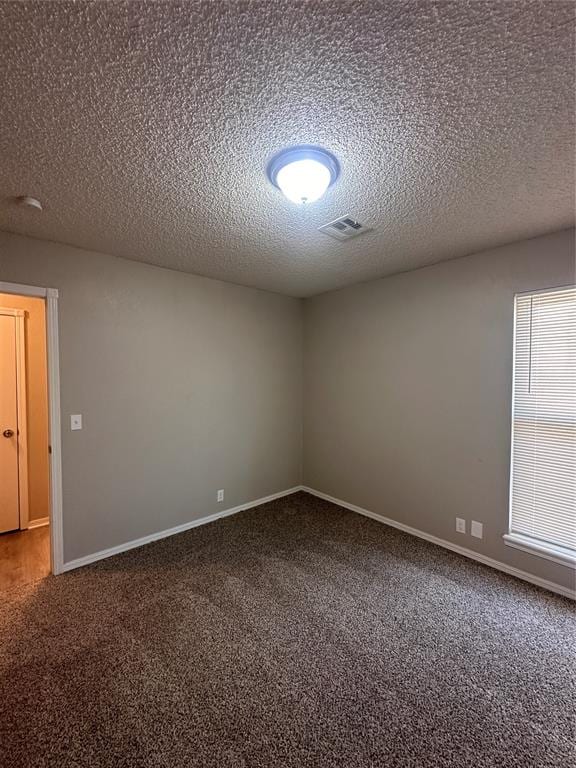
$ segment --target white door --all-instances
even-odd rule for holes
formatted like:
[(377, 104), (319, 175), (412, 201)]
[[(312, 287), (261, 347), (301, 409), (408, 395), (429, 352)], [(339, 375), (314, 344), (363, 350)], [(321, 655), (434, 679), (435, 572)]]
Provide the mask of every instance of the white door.
[(19, 528), (19, 473), (18, 450), (18, 418), (16, 349), (16, 316), (0, 314), (0, 532), (11, 531)]

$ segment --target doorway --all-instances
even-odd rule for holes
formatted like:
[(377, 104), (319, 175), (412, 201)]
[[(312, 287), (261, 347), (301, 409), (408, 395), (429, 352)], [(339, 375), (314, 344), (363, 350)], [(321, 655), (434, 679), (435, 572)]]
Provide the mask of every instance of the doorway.
[(34, 581), (47, 575), (50, 570), (49, 533), (46, 529), (49, 524), (49, 456), (45, 302), (42, 298), (0, 294), (0, 589)]
[(62, 541), (59, 382), (57, 320), (57, 290), (4, 283), (0, 283), (0, 591), (38, 581), (51, 573), (59, 573), (62, 569)]

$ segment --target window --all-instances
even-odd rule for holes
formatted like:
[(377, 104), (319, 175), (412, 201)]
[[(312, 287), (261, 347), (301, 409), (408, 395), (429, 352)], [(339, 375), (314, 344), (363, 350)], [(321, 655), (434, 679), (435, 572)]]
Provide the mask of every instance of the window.
[(506, 543), (568, 565), (576, 565), (576, 286), (517, 296), (515, 302), (515, 327), (510, 505), (510, 530), (505, 537)]

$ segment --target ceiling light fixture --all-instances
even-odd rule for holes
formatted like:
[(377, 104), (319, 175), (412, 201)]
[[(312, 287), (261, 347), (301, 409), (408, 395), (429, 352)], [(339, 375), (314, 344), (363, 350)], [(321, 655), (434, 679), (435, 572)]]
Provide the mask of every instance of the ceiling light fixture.
[(311, 203), (319, 200), (338, 177), (340, 170), (339, 162), (333, 154), (319, 147), (307, 145), (301, 145), (283, 151), (272, 158), (268, 165), (267, 172), (268, 177), (272, 184), (280, 189), (287, 199), (297, 204)]

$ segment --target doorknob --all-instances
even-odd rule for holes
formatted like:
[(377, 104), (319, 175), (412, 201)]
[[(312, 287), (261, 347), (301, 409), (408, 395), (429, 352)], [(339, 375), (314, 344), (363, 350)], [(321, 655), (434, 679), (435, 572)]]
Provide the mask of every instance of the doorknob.
[(5, 438), (9, 438), (13, 437), (14, 433), (15, 432), (11, 429), (7, 429), (3, 431), (3, 435)]

